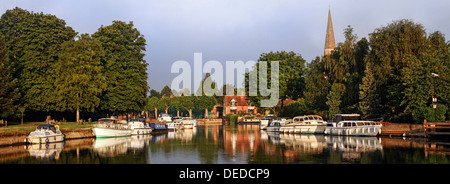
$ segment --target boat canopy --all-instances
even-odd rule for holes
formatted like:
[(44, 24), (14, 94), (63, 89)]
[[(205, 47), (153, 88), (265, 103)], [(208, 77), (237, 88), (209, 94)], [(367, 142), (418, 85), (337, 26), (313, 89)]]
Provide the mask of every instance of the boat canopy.
[(39, 126), (35, 129), (38, 130), (50, 130), (55, 133), (56, 133), (56, 129), (54, 125), (46, 124), (40, 124), (42, 125), (37, 125)]

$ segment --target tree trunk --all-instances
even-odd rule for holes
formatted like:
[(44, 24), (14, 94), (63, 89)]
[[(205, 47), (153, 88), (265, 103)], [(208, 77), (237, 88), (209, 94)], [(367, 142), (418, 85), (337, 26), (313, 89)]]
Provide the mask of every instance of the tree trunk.
[(208, 108), (205, 108), (205, 118), (208, 118)]
[(157, 119), (158, 115), (157, 117), (157, 112), (158, 108), (156, 106), (155, 108), (155, 119)]
[(181, 111), (177, 110), (177, 117), (180, 117), (179, 112)]
[(80, 106), (77, 106), (76, 115), (76, 122), (79, 123), (80, 118), (79, 107)]
[(189, 109), (189, 117), (192, 117), (192, 109)]
[(23, 125), (23, 120), (24, 112), (22, 110), (21, 114), (22, 118), (21, 119), (21, 125)]

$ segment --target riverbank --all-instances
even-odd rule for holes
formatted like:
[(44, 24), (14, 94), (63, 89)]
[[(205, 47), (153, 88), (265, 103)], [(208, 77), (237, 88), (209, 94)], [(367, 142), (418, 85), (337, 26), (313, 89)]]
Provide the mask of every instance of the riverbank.
[[(19, 132), (10, 132), (0, 133), (0, 146), (4, 145), (25, 144), (25, 139), (29, 134), (32, 131), (21, 131)], [(61, 132), (64, 134), (65, 140), (77, 139), (84, 138), (88, 138), (95, 137), (93, 134), (92, 130), (89, 128), (81, 128), (77, 129), (61, 129)]]

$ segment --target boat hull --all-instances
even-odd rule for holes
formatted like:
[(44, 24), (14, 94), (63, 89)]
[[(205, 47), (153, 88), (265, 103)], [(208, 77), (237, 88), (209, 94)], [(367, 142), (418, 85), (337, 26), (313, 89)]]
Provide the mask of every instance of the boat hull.
[(127, 136), (131, 136), (132, 132), (132, 130), (130, 129), (123, 129), (105, 128), (99, 128), (97, 127), (92, 129), (95, 136), (98, 137), (118, 137)]
[(31, 137), (29, 136), (25, 138), (25, 142), (33, 144), (42, 144), (51, 143), (60, 142), (64, 141), (64, 135), (62, 134), (58, 135), (54, 135), (38, 137)]
[(280, 128), (281, 127), (273, 126), (268, 126), (267, 128), (266, 126), (266, 131), (269, 132), (279, 132)]
[(381, 125), (375, 125), (371, 126), (367, 126), (349, 127), (327, 127), (324, 133), (328, 135), (336, 135), (355, 136), (376, 136), (379, 132), (381, 128)]
[(132, 129), (132, 133), (130, 134), (134, 135), (138, 135), (149, 134), (152, 132), (152, 128), (148, 127), (149, 128), (136, 128)]
[(294, 125), (292, 126), (283, 126), (280, 128), (280, 132), (287, 133), (291, 133), (308, 134), (323, 134), (325, 130), (326, 126), (327, 125)]

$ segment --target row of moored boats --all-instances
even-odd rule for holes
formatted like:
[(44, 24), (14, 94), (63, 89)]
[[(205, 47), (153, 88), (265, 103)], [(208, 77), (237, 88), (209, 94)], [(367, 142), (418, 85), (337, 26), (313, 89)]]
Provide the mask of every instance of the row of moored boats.
[(337, 114), (332, 122), (328, 122), (324, 121), (321, 116), (313, 115), (297, 116), (291, 119), (275, 119), (268, 117), (261, 119), (260, 128), (269, 132), (290, 133), (302, 133), (317, 134), (340, 135), (363, 136), (375, 136), (379, 134), (382, 126), (380, 122), (370, 121), (361, 120), (360, 115), (358, 114)]
[[(116, 137), (136, 135), (140, 135), (149, 134), (152, 132), (164, 131), (173, 130), (192, 129), (198, 125), (196, 121), (191, 118), (176, 118), (171, 121), (164, 123), (163, 121), (159, 122), (147, 123), (144, 118), (133, 119), (130, 121), (122, 120), (113, 117), (109, 118), (102, 118), (98, 120), (98, 123), (93, 125), (92, 130), (95, 137)], [(42, 124), (37, 127), (35, 131), (31, 132), (25, 139), (25, 143), (47, 143), (60, 142), (64, 140), (64, 136), (59, 129), (58, 125)]]

